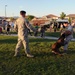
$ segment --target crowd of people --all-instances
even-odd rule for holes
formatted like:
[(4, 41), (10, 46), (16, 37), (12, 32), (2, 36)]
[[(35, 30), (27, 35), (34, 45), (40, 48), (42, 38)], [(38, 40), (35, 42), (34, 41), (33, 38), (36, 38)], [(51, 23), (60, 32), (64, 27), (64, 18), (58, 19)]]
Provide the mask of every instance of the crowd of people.
[(14, 30), (14, 22), (8, 22), (5, 20), (3, 20), (1, 25), (0, 28), (0, 33), (6, 33), (7, 35), (9, 34), (11, 33), (9, 32)]
[[(4, 33), (8, 35), (9, 34), (11, 33), (9, 32), (14, 32), (14, 22), (8, 22), (5, 20), (3, 20), (2, 25), (0, 27), (0, 33)], [(45, 36), (45, 32), (46, 28), (43, 26), (39, 27), (37, 23), (35, 27), (35, 29), (38, 31), (34, 33), (35, 38), (37, 35), (38, 37), (38, 33), (40, 33), (40, 36), (43, 37)], [(31, 37), (33, 35), (31, 29), (28, 29), (28, 32)], [(40, 27), (40, 31), (39, 29)]]

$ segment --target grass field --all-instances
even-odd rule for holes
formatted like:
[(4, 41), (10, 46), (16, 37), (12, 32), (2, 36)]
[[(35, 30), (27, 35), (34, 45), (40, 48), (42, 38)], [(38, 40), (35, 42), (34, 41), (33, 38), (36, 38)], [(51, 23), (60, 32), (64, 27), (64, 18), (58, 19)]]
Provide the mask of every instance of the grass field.
[[(46, 32), (45, 36), (46, 35), (47, 36), (58, 37), (62, 34), (59, 32)], [(75, 32), (73, 35), (74, 39), (75, 37)]]
[[(61, 57), (57, 55), (57, 56), (51, 53), (51, 46), (55, 41), (44, 39), (30, 39), (30, 45), (29, 43), (30, 47), (31, 53), (35, 55), (35, 58), (26, 58), (28, 57), (24, 56), (24, 49), (21, 50), (21, 54), (23, 54), (23, 55), (20, 56), (22, 57), (13, 57), (15, 48), (17, 41), (17, 37), (7, 36), (0, 36), (0, 75), (75, 75), (75, 42), (71, 42), (69, 45), (68, 52), (69, 53)], [(62, 48), (61, 51), (63, 51)]]
[[(58, 37), (59, 37), (61, 33), (59, 32), (46, 32), (45, 35), (46, 36)], [(11, 34), (18, 34), (15, 32), (11, 32)], [(75, 39), (75, 32), (73, 36), (74, 36)], [(32, 35), (34, 35), (33, 32)], [(40, 34), (41, 33), (37, 34), (40, 35)]]

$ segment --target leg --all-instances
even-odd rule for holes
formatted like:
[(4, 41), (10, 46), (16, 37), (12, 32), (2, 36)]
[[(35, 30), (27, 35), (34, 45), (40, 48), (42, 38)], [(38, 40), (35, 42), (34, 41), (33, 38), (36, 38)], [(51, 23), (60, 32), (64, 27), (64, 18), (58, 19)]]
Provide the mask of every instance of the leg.
[(41, 32), (41, 37), (43, 37), (43, 32)]
[(26, 37), (25, 40), (22, 41), (25, 51), (26, 54), (29, 54), (30, 52), (29, 45), (29, 41)]
[(32, 33), (30, 32), (29, 33), (32, 37)]
[(52, 54), (53, 52), (54, 54), (62, 56), (62, 55), (59, 50), (60, 49), (55, 49), (57, 50), (52, 50)]
[(29, 57), (34, 57), (34, 56), (30, 54), (29, 43), (29, 41), (27, 37), (26, 36), (25, 40), (22, 41), (25, 51), (25, 52), (28, 58)]
[(43, 37), (45, 37), (45, 32), (43, 32)]
[(56, 54), (60, 54), (59, 48), (57, 47), (57, 43), (56, 43), (52, 45), (52, 53)]
[(64, 46), (64, 51), (67, 51), (68, 50), (68, 46), (69, 42)]
[(68, 45), (72, 38), (72, 36), (68, 36), (68, 38), (67, 36), (65, 42), (66, 44), (64, 46), (64, 50), (68, 50)]
[(19, 53), (19, 51), (22, 45), (22, 43), (21, 39), (18, 39), (18, 43), (17, 43), (15, 51), (15, 55), (13, 56), (17, 56)]
[(30, 33), (30, 28), (29, 30), (29, 33), (32, 37), (31, 31)]

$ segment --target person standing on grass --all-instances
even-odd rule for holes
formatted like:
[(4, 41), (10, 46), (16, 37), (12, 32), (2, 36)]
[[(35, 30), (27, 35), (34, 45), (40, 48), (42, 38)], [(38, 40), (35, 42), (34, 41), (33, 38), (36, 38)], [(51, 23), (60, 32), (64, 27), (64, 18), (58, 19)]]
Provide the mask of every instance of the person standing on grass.
[(8, 21), (7, 28), (7, 33), (6, 31), (7, 35), (10, 33), (10, 29), (11, 27)]
[(60, 27), (60, 32), (64, 31), (63, 30), (63, 24), (61, 24)]
[(50, 32), (52, 32), (52, 25), (50, 25)]
[(15, 23), (14, 28), (18, 33), (18, 42), (16, 46), (15, 53), (14, 57), (15, 56), (18, 56), (19, 54), (20, 49), (22, 45), (23, 44), (25, 51), (25, 52), (28, 58), (29, 57), (33, 57), (35, 56), (31, 55), (29, 47), (28, 33), (28, 29), (30, 29), (35, 32), (36, 32), (36, 29), (32, 27), (32, 26), (25, 17), (26, 15), (26, 11), (20, 11), (20, 16), (21, 14), (20, 18), (17, 19)]
[(45, 38), (45, 28), (46, 30), (45, 26), (42, 26), (40, 31), (42, 39), (44, 36)]
[(0, 25), (0, 33), (2, 33), (2, 27)]
[(57, 27), (55, 25), (54, 28), (54, 32), (56, 32)]
[(38, 27), (39, 29), (38, 24), (36, 24), (35, 28), (37, 31), (34, 35), (35, 36), (39, 35), (38, 34)]
[(54, 32), (58, 31), (57, 30), (57, 23), (54, 23)]
[(6, 30), (6, 26), (7, 24), (6, 20), (3, 20), (2, 24), (3, 30)]
[(10, 22), (11, 28), (11, 32), (13, 32), (14, 28), (14, 22), (12, 22), (14, 21)]

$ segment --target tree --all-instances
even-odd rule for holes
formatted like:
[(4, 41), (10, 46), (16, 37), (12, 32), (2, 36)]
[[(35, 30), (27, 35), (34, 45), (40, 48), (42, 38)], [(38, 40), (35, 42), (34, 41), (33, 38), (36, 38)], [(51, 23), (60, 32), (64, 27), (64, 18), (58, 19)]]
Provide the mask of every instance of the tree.
[(28, 15), (27, 18), (30, 22), (34, 17), (33, 15)]
[(63, 19), (67, 16), (66, 15), (63, 11), (60, 15), (60, 18)]
[(10, 17), (10, 21), (13, 21), (15, 19), (12, 17)]
[(72, 19), (70, 18), (68, 20), (70, 24), (72, 21)]

